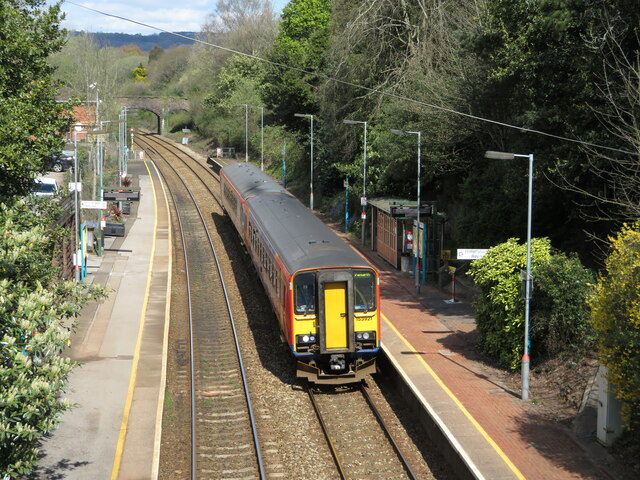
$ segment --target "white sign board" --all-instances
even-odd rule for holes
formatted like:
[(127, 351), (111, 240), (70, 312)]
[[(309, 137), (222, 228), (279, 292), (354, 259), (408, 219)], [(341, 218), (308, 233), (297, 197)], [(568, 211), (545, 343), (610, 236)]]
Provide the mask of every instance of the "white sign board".
[(481, 258), (487, 253), (488, 249), (457, 249), (457, 260), (473, 260)]
[(82, 191), (82, 183), (80, 182), (69, 182), (68, 187), (69, 185), (69, 190), (72, 192), (76, 190), (76, 185), (77, 187), (77, 191), (80, 192)]
[(81, 200), (81, 208), (84, 209), (98, 209), (103, 210), (107, 209), (107, 202), (105, 201), (87, 201), (83, 200), (82, 202)]

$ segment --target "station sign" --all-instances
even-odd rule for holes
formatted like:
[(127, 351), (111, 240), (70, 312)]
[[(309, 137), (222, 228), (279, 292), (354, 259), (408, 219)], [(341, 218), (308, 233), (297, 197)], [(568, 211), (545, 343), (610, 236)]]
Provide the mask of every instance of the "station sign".
[[(417, 206), (404, 206), (401, 205), (397, 206), (391, 206), (390, 208), (391, 218), (417, 218), (418, 214), (418, 210)], [(420, 206), (420, 216), (423, 217), (432, 215), (432, 206), (430, 205)]]
[(81, 203), (81, 208), (84, 209), (93, 209), (106, 210), (107, 208), (107, 202), (105, 201), (90, 201), (82, 200)]
[(140, 191), (131, 190), (119, 189), (117, 190), (105, 190), (103, 193), (103, 199), (113, 201), (121, 201), (140, 200)]
[(457, 249), (457, 260), (475, 260), (481, 258), (487, 253), (488, 249)]

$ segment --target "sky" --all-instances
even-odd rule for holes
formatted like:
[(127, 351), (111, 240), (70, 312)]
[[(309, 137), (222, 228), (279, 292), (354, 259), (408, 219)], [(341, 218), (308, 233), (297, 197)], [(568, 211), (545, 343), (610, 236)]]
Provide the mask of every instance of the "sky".
[[(200, 31), (201, 26), (205, 23), (207, 17), (214, 9), (217, 0), (191, 0), (184, 2), (173, 0), (129, 0), (95, 1), (73, 0), (73, 4), (64, 0), (62, 4), (62, 10), (67, 14), (62, 26), (70, 30), (82, 30), (92, 32), (113, 32), (150, 35), (159, 31), (119, 19), (102, 15), (78, 6), (81, 5), (114, 15), (126, 18), (157, 27), (167, 31)], [(275, 11), (280, 13), (289, 0), (271, 0)], [(47, 0), (47, 4), (55, 4), (57, 0)]]

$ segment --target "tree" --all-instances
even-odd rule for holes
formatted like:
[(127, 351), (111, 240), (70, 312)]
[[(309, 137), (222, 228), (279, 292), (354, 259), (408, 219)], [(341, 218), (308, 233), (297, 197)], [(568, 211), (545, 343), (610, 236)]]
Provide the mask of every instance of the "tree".
[(71, 123), (70, 115), (71, 103), (57, 103), (56, 98), (56, 86), (53, 80), (53, 68), (47, 64), (47, 57), (61, 48), (63, 43), (62, 33), (59, 27), (60, 17), (59, 4), (43, 10), (44, 0), (13, 0), (0, 4), (0, 23), (2, 27), (2, 40), (0, 44), (0, 139), (0, 201), (30, 192), (36, 173), (46, 171), (43, 159), (54, 151), (62, 148), (63, 142), (62, 134), (67, 131)]
[[(610, 6), (602, 12), (600, 28), (585, 38), (585, 45), (601, 54), (601, 70), (596, 79), (598, 96), (602, 105), (593, 105), (594, 112), (610, 140), (610, 145), (624, 151), (609, 151), (585, 148), (589, 171), (599, 184), (609, 187), (595, 189), (575, 181), (569, 174), (563, 177), (565, 187), (582, 195), (585, 217), (591, 220), (613, 220), (617, 223), (632, 222), (640, 216), (640, 176), (636, 174), (640, 161), (640, 127), (637, 120), (640, 116), (640, 48), (640, 15), (635, 6), (629, 11), (625, 11), (625, 3)], [(627, 21), (635, 17), (636, 21)]]
[(259, 55), (267, 50), (271, 45), (276, 32), (277, 20), (270, 1), (252, 0), (217, 0), (214, 12), (207, 17), (207, 21), (203, 26), (198, 38), (205, 41), (225, 48), (221, 49), (215, 48), (208, 45), (196, 44), (193, 48), (190, 60), (192, 72), (196, 74), (192, 81), (193, 90), (199, 89), (202, 85), (206, 85), (219, 71), (233, 54), (226, 49), (230, 49), (248, 54)]
[[(226, 64), (212, 83), (211, 90), (202, 103), (202, 109), (196, 118), (199, 126), (199, 131), (203, 134), (211, 137), (216, 145), (236, 146), (237, 151), (244, 151), (245, 145), (245, 132), (244, 109), (241, 104), (260, 105), (259, 85), (264, 73), (263, 66), (259, 63), (252, 59), (240, 56), (233, 56), (227, 60)], [(248, 113), (250, 121), (249, 128), (255, 130), (256, 121), (258, 111), (252, 108)], [(250, 156), (254, 157), (252, 148), (249, 144)]]
[(132, 69), (131, 73), (135, 82), (146, 82), (147, 80), (147, 72), (146, 68), (141, 64), (143, 63), (139, 63), (139, 64), (136, 68)]
[[(292, 67), (293, 69), (272, 65), (268, 66), (263, 95), (265, 103), (278, 122), (285, 125), (294, 125), (302, 130), (303, 123), (294, 119), (294, 113), (317, 113), (318, 109), (314, 89), (319, 83), (319, 79), (314, 73), (323, 71), (330, 32), (329, 26), (332, 4), (332, 0), (293, 0), (284, 7), (279, 32), (268, 58), (274, 62)], [(301, 69), (311, 73), (305, 73), (295, 69)]]
[(151, 86), (155, 92), (162, 93), (164, 92), (182, 95), (183, 87), (179, 84), (181, 77), (188, 65), (190, 52), (192, 47), (184, 45), (166, 50), (159, 58), (149, 64), (148, 69), (148, 76)]
[(623, 402), (623, 413), (630, 429), (636, 436), (640, 425), (640, 341), (640, 220), (633, 224), (624, 226), (616, 236), (611, 238), (611, 252), (606, 261), (605, 269), (599, 276), (593, 294), (590, 298), (591, 315), (594, 326), (598, 334), (597, 346), (601, 363), (606, 366), (608, 379), (615, 388), (617, 397)]
[(164, 49), (158, 45), (154, 45), (150, 51), (148, 57), (148, 62), (151, 63), (156, 61), (161, 58), (164, 53)]
[[(624, 72), (633, 85), (634, 56), (638, 49), (637, 34), (640, 14), (634, 2), (624, 1), (592, 0), (587, 2), (547, 0), (533, 2), (522, 0), (510, 2), (487, 0), (476, 28), (465, 31), (464, 46), (479, 59), (480, 73), (469, 87), (472, 112), (478, 116), (609, 147), (636, 152), (636, 147), (630, 141), (634, 132), (633, 123), (637, 117), (637, 95), (625, 88), (624, 74), (603, 74), (603, 66), (613, 67), (612, 52), (617, 41), (626, 56)], [(583, 260), (598, 261), (582, 230), (593, 236), (605, 238), (621, 219), (633, 219), (633, 215), (621, 218), (622, 205), (637, 205), (637, 184), (633, 184), (639, 156), (598, 149), (588, 152), (577, 144), (542, 135), (526, 134), (512, 128), (478, 125), (475, 151), (496, 150), (536, 154), (536, 171), (534, 217), (538, 219), (536, 229), (539, 235), (548, 236), (564, 250), (579, 249)], [(504, 183), (508, 176), (495, 176), (485, 188), (498, 193), (513, 187)], [(625, 139), (615, 136), (627, 113)], [(475, 184), (482, 182), (483, 171), (474, 168)], [(509, 218), (523, 216), (515, 202)], [(505, 168), (519, 169), (516, 161)], [(481, 228), (482, 218), (477, 219), (476, 230)], [(608, 99), (602, 93), (607, 91), (615, 96)], [(497, 205), (498, 195), (489, 204)], [(471, 189), (467, 194), (471, 199), (475, 192)], [(552, 210), (555, 215), (544, 215)]]
[[(447, 176), (464, 171), (471, 156), (465, 154), (472, 131), (461, 118), (417, 103), (422, 102), (467, 111), (469, 102), (462, 88), (476, 65), (460, 47), (460, 31), (472, 28), (480, 1), (443, 2), (432, 0), (421, 0), (413, 2), (386, 0), (364, 1), (335, 1), (330, 24), (331, 34), (323, 73), (327, 76), (315, 90), (319, 105), (319, 114), (326, 125), (325, 141), (336, 168), (344, 174), (349, 173), (353, 185), (360, 190), (363, 176), (361, 132), (354, 128), (343, 128), (342, 119), (349, 118), (369, 121), (367, 164), (367, 191), (372, 195), (390, 195), (415, 198), (416, 184), (416, 141), (410, 137), (401, 138), (388, 133), (392, 128), (422, 132), (422, 182), (432, 201), (436, 199), (436, 190)], [(418, 101), (411, 102), (399, 97), (405, 97)]]

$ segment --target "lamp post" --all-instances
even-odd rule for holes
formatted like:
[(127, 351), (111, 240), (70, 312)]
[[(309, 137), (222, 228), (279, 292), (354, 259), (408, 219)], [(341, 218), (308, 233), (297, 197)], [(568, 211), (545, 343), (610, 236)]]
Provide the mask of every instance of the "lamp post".
[(302, 114), (296, 113), (293, 115), (297, 117), (310, 118), (310, 209), (313, 210), (314, 206), (313, 181), (314, 166), (313, 153), (313, 122), (314, 114)]
[[(414, 254), (415, 270), (414, 274), (415, 278), (415, 284), (416, 294), (420, 294), (420, 280), (418, 248), (419, 242), (420, 219), (421, 197), (420, 179), (421, 175), (421, 131), (409, 131), (393, 129), (390, 132), (397, 135), (416, 134), (418, 139), (417, 171), (417, 221), (416, 230), (414, 233), (414, 248), (413, 246)], [(426, 251), (425, 253), (425, 260), (426, 258)]]
[(527, 236), (526, 270), (525, 285), (525, 324), (524, 353), (522, 359), (521, 369), (522, 381), (522, 400), (528, 400), (529, 394), (529, 384), (530, 350), (529, 341), (530, 319), (530, 303), (532, 291), (531, 262), (531, 244), (532, 214), (534, 159), (534, 154), (519, 154), (491, 151), (487, 151), (484, 158), (507, 160), (513, 160), (516, 158), (528, 158), (529, 162), (528, 189), (528, 203)]
[(124, 168), (125, 162), (125, 158), (127, 154), (126, 128), (127, 114), (127, 107), (125, 106), (122, 110), (119, 116), (119, 153), (118, 166), (119, 170), (118, 174), (119, 180), (119, 186), (122, 187), (122, 176)]
[(249, 105), (247, 104), (237, 104), (234, 106), (244, 106), (245, 108), (245, 162), (248, 162), (248, 111)]
[(79, 219), (78, 196), (78, 161), (77, 138), (77, 134), (82, 131), (83, 127), (80, 123), (74, 126), (74, 218), (75, 226), (74, 249), (74, 277), (76, 282), (80, 282), (80, 271), (79, 238)]
[(361, 217), (362, 221), (361, 236), (361, 241), (364, 246), (365, 240), (366, 209), (367, 204), (366, 191), (366, 184), (367, 150), (367, 121), (357, 121), (345, 119), (342, 123), (349, 124), (364, 124), (364, 139), (363, 162), (363, 192), (361, 201), (362, 209)]

